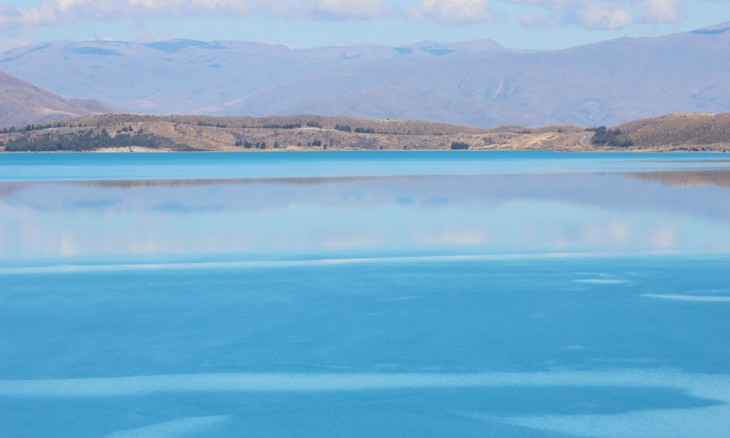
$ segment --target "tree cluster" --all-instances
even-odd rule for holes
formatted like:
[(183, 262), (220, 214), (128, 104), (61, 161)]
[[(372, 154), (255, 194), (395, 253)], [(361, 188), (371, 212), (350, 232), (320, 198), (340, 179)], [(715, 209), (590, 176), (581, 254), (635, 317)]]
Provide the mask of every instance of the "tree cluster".
[(632, 146), (635, 144), (629, 139), (618, 129), (608, 129), (604, 126), (600, 126), (596, 128), (590, 128), (589, 131), (594, 131), (594, 135), (591, 141), (593, 145), (601, 146), (603, 145), (619, 147), (627, 147)]
[[(240, 146), (247, 149), (253, 149), (251, 148), (260, 149), (266, 149), (267, 147), (267, 143), (265, 142), (258, 142), (254, 143), (247, 140), (238, 140), (235, 144), (236, 146)], [(278, 143), (276, 143), (274, 147), (278, 147)]]
[(22, 128), (14, 127), (16, 126), (7, 127), (3, 128), (0, 132), (1, 133), (29, 132), (33, 131), (46, 129), (53, 128), (59, 128), (63, 126), (60, 122), (55, 124), (29, 124)]
[(469, 149), (469, 145), (467, 143), (454, 141), (453, 143), (452, 141), (450, 148), (453, 150), (465, 150)]
[(105, 129), (98, 133), (88, 130), (74, 133), (58, 134), (49, 133), (36, 136), (25, 135), (8, 141), (5, 147), (6, 151), (91, 151), (99, 148), (112, 147), (125, 147), (138, 146), (152, 148), (169, 148), (179, 150), (190, 150), (187, 146), (180, 145), (169, 139), (144, 133), (128, 134), (122, 134), (111, 137)]
[(350, 125), (344, 125), (336, 124), (335, 129), (340, 131), (347, 132), (363, 133), (374, 134), (377, 132), (374, 128), (367, 128), (357, 127), (353, 129)]
[(199, 126), (212, 127), (223, 128), (227, 128), (228, 126), (227, 124), (221, 123), (215, 123), (203, 121), (198, 121), (197, 124)]
[(348, 125), (342, 125), (338, 124), (335, 126), (335, 130), (346, 132), (352, 132), (352, 127)]
[(300, 123), (288, 123), (284, 124), (264, 124), (262, 127), (265, 129), (297, 129), (302, 127), (303, 125)]

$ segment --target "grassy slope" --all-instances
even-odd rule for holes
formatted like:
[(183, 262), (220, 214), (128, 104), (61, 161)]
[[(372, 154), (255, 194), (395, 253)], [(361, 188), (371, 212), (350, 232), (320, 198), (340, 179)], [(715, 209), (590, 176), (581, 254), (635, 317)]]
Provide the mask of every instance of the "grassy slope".
[(209, 151), (282, 150), (384, 150), (450, 149), (452, 142), (462, 142), (469, 145), (469, 149), (500, 150), (517, 150), (522, 149), (571, 151), (590, 150), (730, 150), (730, 114), (712, 115), (682, 114), (642, 120), (616, 127), (635, 144), (631, 147), (594, 146), (589, 143), (593, 133), (583, 128), (568, 126), (527, 129), (515, 126), (488, 129), (415, 121), (358, 119), (339, 117), (301, 116), (256, 118), (243, 117), (173, 116), (155, 116), (124, 114), (108, 114), (80, 117), (26, 131), (0, 134), (0, 143), (4, 146), (20, 139), (26, 144), (59, 143), (83, 136), (93, 139), (105, 135), (104, 139), (87, 146), (92, 150), (140, 151), (143, 147), (156, 150), (205, 150)]

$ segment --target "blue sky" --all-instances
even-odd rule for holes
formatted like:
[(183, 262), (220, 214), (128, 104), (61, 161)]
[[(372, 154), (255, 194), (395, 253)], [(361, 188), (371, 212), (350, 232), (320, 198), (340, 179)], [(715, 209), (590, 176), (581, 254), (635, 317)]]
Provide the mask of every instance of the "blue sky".
[(204, 40), (242, 40), (281, 43), (300, 48), (342, 44), (373, 43), (400, 45), (425, 40), (448, 42), (490, 38), (508, 47), (531, 49), (553, 49), (626, 36), (653, 36), (705, 27), (730, 20), (730, 0), (367, 0), (0, 0), (0, 49), (49, 40), (87, 40), (106, 39), (136, 41), (148, 41), (181, 38)]

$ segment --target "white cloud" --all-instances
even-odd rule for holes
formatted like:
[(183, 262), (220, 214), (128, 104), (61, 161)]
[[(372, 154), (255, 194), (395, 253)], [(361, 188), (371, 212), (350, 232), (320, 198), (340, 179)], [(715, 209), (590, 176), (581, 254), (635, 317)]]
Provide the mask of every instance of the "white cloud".
[(639, 18), (646, 22), (655, 23), (671, 23), (680, 21), (683, 16), (681, 5), (678, 0), (643, 0), (636, 3)]
[(421, 0), (417, 6), (413, 7), (408, 10), (408, 16), (413, 20), (430, 19), (448, 25), (460, 25), (477, 23), (489, 21), (496, 17), (490, 6), (489, 0)]
[[(89, 21), (110, 22), (129, 19), (203, 17), (245, 18), (255, 15), (279, 18), (318, 20), (367, 20), (398, 16), (414, 20), (431, 20), (445, 25), (454, 26), (488, 22), (504, 16), (494, 9), (489, 0), (420, 0), (412, 7), (397, 6), (396, 0), (43, 0), (40, 4), (22, 7), (0, 5), (0, 35), (12, 35), (41, 26), (65, 25)], [(704, 1), (725, 2), (730, 0), (501, 0), (523, 9), (516, 14), (516, 21), (527, 27), (551, 27), (575, 25), (591, 29), (617, 29), (636, 23), (672, 23), (682, 21), (685, 11), (692, 3)]]
[(579, 18), (580, 24), (584, 27), (592, 29), (617, 29), (625, 27), (633, 23), (634, 20), (630, 12), (619, 4), (615, 4), (596, 2), (589, 2), (576, 12), (577, 17)]
[(381, 0), (319, 0), (317, 3), (317, 12), (325, 16), (330, 16), (334, 18), (363, 19), (373, 19), (382, 18), (389, 15), (393, 10)]
[[(533, 10), (523, 13), (519, 18), (519, 23), (529, 27), (541, 26), (550, 27), (561, 25), (576, 24), (589, 29), (619, 29), (635, 23), (672, 23), (681, 21), (684, 17), (684, 5), (689, 2), (697, 0), (506, 0), (511, 3), (530, 7)], [(536, 14), (534, 9), (541, 9), (544, 14)]]
[(521, 14), (518, 18), (518, 23), (526, 27), (558, 27), (561, 22), (554, 17), (542, 17), (532, 12), (528, 12)]
[(239, 0), (44, 0), (41, 4), (22, 8), (14, 8), (0, 5), (0, 34), (8, 34), (24, 28), (67, 24), (85, 21), (95, 21), (108, 22), (129, 19), (157, 18), (208, 17), (244, 18), (257, 14), (280, 18), (319, 19), (374, 19), (388, 16), (393, 10), (382, 0), (299, 0), (295, 1)]

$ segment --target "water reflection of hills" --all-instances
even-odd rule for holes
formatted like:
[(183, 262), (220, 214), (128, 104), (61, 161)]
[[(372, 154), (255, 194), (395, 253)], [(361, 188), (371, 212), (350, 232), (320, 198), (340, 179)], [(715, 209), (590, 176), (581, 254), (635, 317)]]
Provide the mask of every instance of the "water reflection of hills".
[(408, 178), (414, 178), (411, 176), (386, 176), (382, 177), (305, 177), (283, 178), (251, 178), (229, 179), (182, 179), (160, 180), (110, 180), (88, 181), (75, 182), (75, 184), (86, 186), (95, 187), (128, 188), (163, 187), (187, 187), (196, 186), (229, 185), (268, 184), (290, 184), (313, 185), (329, 183), (343, 183), (366, 180), (375, 178), (383, 180), (400, 180)]
[(618, 210), (657, 210), (697, 215), (730, 221), (730, 204), (721, 199), (726, 193), (717, 193), (717, 187), (730, 187), (730, 171), (680, 171), (655, 173), (611, 174), (505, 175), (305, 178), (210, 180), (54, 182), (25, 184), (7, 193), (3, 202), (7, 205), (49, 211), (61, 211), (93, 208), (102, 212), (127, 211), (248, 211), (285, 209), (293, 205), (305, 204), (342, 207), (359, 207), (407, 205), (412, 208), (431, 209), (446, 205), (463, 207), (488, 208), (500, 203), (518, 200), (560, 201)]
[(720, 169), (722, 170), (692, 170), (664, 172), (647, 172), (633, 173), (630, 175), (644, 180), (660, 182), (667, 185), (678, 187), (716, 186), (721, 187), (730, 188), (730, 170)]
[(4, 182), (0, 182), (0, 200), (18, 191), (27, 187), (33, 183), (26, 183)]

